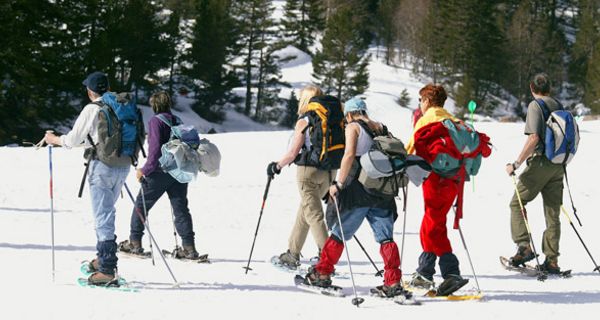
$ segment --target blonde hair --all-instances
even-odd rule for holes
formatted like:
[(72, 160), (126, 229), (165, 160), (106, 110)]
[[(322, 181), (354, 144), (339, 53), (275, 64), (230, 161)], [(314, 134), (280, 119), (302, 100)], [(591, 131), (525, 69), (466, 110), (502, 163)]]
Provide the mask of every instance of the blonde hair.
[(305, 113), (308, 105), (310, 101), (310, 99), (316, 96), (323, 95), (322, 91), (318, 86), (310, 84), (301, 89), (300, 94), (298, 109), (297, 113), (299, 116)]

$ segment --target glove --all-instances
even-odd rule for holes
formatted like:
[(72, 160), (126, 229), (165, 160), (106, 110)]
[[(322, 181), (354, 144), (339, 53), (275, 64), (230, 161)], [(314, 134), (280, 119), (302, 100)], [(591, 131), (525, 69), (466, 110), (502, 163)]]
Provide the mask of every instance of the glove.
[(272, 178), (277, 174), (281, 174), (281, 170), (278, 166), (277, 162), (272, 162), (268, 165), (267, 170), (267, 175)]

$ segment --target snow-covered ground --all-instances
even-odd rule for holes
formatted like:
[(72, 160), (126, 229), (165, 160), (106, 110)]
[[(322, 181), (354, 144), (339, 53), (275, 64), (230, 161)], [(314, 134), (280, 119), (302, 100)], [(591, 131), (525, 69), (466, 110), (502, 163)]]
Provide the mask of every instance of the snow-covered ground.
[[(266, 182), (266, 165), (284, 154), (291, 131), (255, 132), (267, 129), (236, 113), (230, 113), (226, 122), (215, 130), (230, 132), (206, 136), (220, 147), (223, 158), (220, 177), (214, 178), (202, 176), (190, 185), (189, 196), (199, 252), (209, 254), (213, 263), (204, 265), (168, 260), (181, 286), (173, 289), (171, 278), (159, 258), (154, 267), (150, 261), (121, 256), (119, 262), (120, 274), (141, 289), (136, 293), (81, 288), (76, 283), (80, 262), (95, 255), (95, 240), (89, 195), (87, 186), (82, 199), (76, 198), (83, 168), (82, 150), (53, 149), (56, 276), (52, 282), (47, 149), (0, 147), (0, 272), (3, 276), (1, 319), (167, 319), (187, 317), (288, 319), (347, 318), (353, 319), (401, 317), (476, 319), (512, 319), (519, 317), (542, 319), (582, 318), (596, 313), (600, 305), (600, 273), (592, 273), (592, 263), (568, 223), (563, 218), (560, 265), (574, 274), (572, 279), (552, 279), (542, 282), (503, 270), (498, 263), (498, 255), (513, 255), (515, 248), (510, 238), (508, 204), (513, 192), (512, 180), (504, 174), (504, 165), (516, 157), (524, 141), (523, 124), (486, 122), (476, 123), (477, 128), (489, 134), (496, 148), (472, 184), (466, 184), (463, 229), (485, 300), (464, 302), (435, 301), (416, 307), (400, 306), (368, 296), (369, 288), (381, 284), (381, 279), (373, 276), (373, 268), (354, 241), (349, 243), (358, 292), (367, 301), (356, 309), (348, 299), (330, 298), (300, 291), (293, 286), (293, 275), (274, 268), (266, 261), (285, 250), (289, 233), (295, 218), (299, 198), (295, 181), (295, 167), (287, 168), (272, 182), (249, 273), (244, 273)], [(578, 229), (592, 252), (600, 262), (600, 233), (595, 232), (600, 224), (597, 173), (589, 169), (600, 154), (596, 147), (600, 134), (600, 121), (581, 122), (581, 149), (569, 168), (572, 191), (584, 227)], [(410, 134), (410, 110), (398, 106), (394, 101), (403, 89), (407, 89), (416, 108), (417, 91), (423, 84), (412, 78), (407, 70), (390, 68), (376, 61), (370, 66), (371, 86), (365, 95), (372, 117), (386, 123), (393, 133), (406, 141)], [(415, 270), (420, 249), (418, 234), (423, 208), (420, 189), (410, 186), (408, 203), (405, 251), (402, 267), (406, 277)], [(170, 250), (174, 247), (173, 230), (168, 201), (164, 197), (150, 212), (150, 223), (161, 248)], [(310, 81), (310, 59), (301, 56), (283, 70), (284, 78), (297, 89)], [(132, 205), (126, 196), (117, 203), (117, 240), (127, 239)], [(471, 280), (464, 291), (473, 290), (475, 282), (457, 230), (449, 230), (450, 236), (464, 275)], [(528, 206), (535, 242), (540, 249), (544, 223), (540, 198)], [(381, 269), (383, 264), (369, 227), (363, 226), (356, 234)], [(204, 132), (214, 126), (184, 108), (180, 115)], [(317, 250), (310, 235), (303, 252), (306, 259), (315, 255)], [(351, 281), (346, 278), (333, 280), (351, 296)], [(401, 242), (402, 218), (396, 222), (395, 239)], [(126, 183), (137, 192), (139, 186), (131, 173)], [(338, 269), (342, 274), (349, 271), (343, 255)]]
[[(121, 256), (118, 264), (122, 275), (142, 288), (137, 294), (77, 287), (80, 261), (95, 256), (95, 240), (87, 186), (82, 200), (76, 197), (83, 166), (80, 150), (54, 149), (54, 197), (56, 256), (56, 281), (51, 281), (50, 222), (48, 188), (48, 162), (46, 149), (18, 148), (0, 148), (0, 164), (3, 182), (0, 187), (0, 271), (3, 275), (2, 319), (164, 319), (187, 316), (217, 316), (224, 319), (247, 316), (269, 319), (313, 319), (325, 317), (363, 318), (367, 317), (416, 316), (461, 318), (513, 319), (516, 314), (542, 319), (580, 318), (600, 308), (600, 274), (591, 272), (592, 264), (570, 227), (563, 218), (560, 265), (564, 268), (573, 268), (574, 277), (570, 279), (550, 279), (544, 283), (502, 270), (497, 256), (513, 254), (515, 249), (510, 239), (508, 202), (512, 194), (512, 182), (503, 172), (505, 163), (514, 158), (523, 139), (521, 124), (482, 123), (479, 128), (491, 136), (496, 148), (491, 158), (487, 159), (475, 181), (475, 191), (471, 184), (466, 185), (465, 215), (462, 225), (481, 287), (486, 296), (483, 302), (431, 302), (418, 307), (405, 307), (368, 297), (359, 310), (350, 304), (350, 299), (329, 298), (299, 291), (293, 286), (292, 275), (273, 268), (266, 260), (286, 249), (287, 238), (295, 216), (298, 200), (293, 168), (287, 168), (272, 182), (251, 266), (254, 270), (246, 275), (243, 269), (250, 249), (266, 181), (265, 164), (281, 155), (287, 143), (289, 132), (230, 133), (213, 135), (208, 137), (219, 146), (223, 155), (222, 172), (218, 178), (201, 177), (190, 185), (190, 205), (194, 220), (198, 251), (210, 254), (213, 264), (204, 265), (168, 260), (182, 288), (172, 289), (170, 277), (159, 259), (153, 267), (150, 261)], [(599, 153), (593, 148), (600, 135), (600, 122), (582, 122), (581, 150), (569, 168), (573, 194), (585, 228), (579, 229), (590, 250), (600, 260), (600, 234), (595, 231), (599, 225), (597, 177), (590, 175), (588, 168)], [(405, 257), (402, 268), (407, 276), (415, 269), (420, 251), (418, 233), (422, 209), (421, 191), (411, 186), (407, 214)], [(162, 198), (149, 215), (156, 239), (162, 248), (171, 249), (174, 244), (168, 200)], [(374, 277), (372, 267), (355, 243), (350, 242), (350, 251), (359, 294), (366, 296), (370, 287), (380, 284), (381, 279)], [(128, 198), (117, 201), (117, 240), (126, 239), (132, 206)], [(544, 225), (540, 199), (529, 205), (529, 215), (538, 249)], [(464, 273), (470, 280), (467, 290), (475, 286), (464, 250), (456, 231), (451, 229), (450, 236)], [(382, 263), (369, 227), (363, 226), (357, 235), (381, 269)], [(302, 253), (308, 258), (317, 252), (310, 236)], [(351, 294), (350, 279), (336, 279), (335, 282)], [(402, 219), (397, 219), (395, 236), (397, 241), (401, 240)], [(399, 118), (407, 122), (395, 108), (384, 120)], [(126, 183), (136, 191), (138, 186), (131, 173)], [(343, 258), (338, 270), (347, 273), (348, 267)]]

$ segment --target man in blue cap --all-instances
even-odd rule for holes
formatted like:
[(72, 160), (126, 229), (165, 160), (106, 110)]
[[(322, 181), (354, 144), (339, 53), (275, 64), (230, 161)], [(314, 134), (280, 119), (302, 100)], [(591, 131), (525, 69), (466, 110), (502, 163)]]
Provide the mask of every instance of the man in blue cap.
[[(117, 283), (116, 271), (117, 267), (117, 247), (115, 231), (115, 205), (125, 180), (129, 172), (130, 166), (109, 166), (93, 157), (89, 164), (89, 183), (97, 240), (97, 257), (91, 261), (89, 268), (94, 273), (88, 278), (88, 282), (93, 285), (108, 285)], [(103, 105), (102, 95), (110, 89), (107, 74), (97, 71), (88, 75), (83, 84), (87, 89), (88, 98), (92, 101), (86, 105), (76, 120), (74, 125), (70, 132), (61, 136), (57, 136), (52, 133), (47, 133), (44, 140), (49, 144), (62, 146), (68, 149), (81, 146), (86, 148), (86, 155), (95, 149), (95, 144), (102, 143), (99, 139), (99, 111)]]

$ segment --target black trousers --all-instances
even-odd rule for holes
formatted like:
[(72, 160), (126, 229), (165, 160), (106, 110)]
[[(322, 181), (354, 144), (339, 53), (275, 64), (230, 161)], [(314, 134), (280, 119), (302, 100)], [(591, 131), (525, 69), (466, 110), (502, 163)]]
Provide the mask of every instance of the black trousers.
[(144, 216), (144, 209), (141, 192), (143, 191), (148, 213), (161, 196), (166, 192), (170, 201), (175, 219), (175, 227), (182, 240), (183, 246), (190, 246), (194, 245), (194, 235), (192, 218), (189, 211), (187, 198), (188, 184), (180, 183), (167, 173), (160, 171), (156, 171), (147, 176), (142, 182), (143, 188), (137, 196), (136, 203), (131, 219), (130, 229), (130, 240), (134, 240), (141, 241), (144, 231), (144, 225), (137, 212)]

